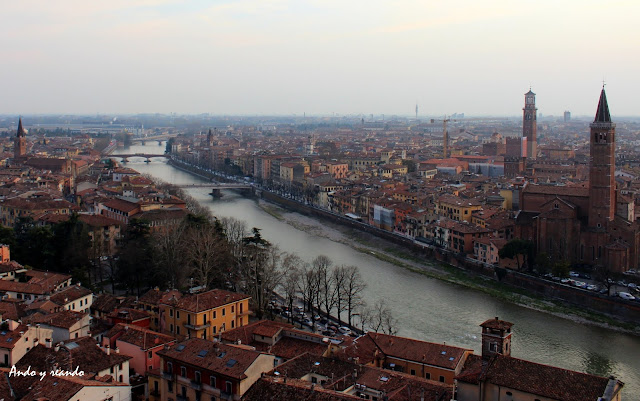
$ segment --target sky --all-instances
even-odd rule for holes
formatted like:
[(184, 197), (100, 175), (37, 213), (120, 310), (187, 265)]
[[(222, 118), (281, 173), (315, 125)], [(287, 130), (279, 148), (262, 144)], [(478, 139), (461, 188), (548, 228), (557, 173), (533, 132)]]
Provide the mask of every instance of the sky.
[(28, 0), (20, 1), (0, 0), (0, 114), (51, 114), (167, 113), (229, 115), (331, 115), (358, 114), (413, 115), (417, 102), (420, 117), (464, 113), (468, 115), (520, 115), (525, 93), (532, 87), (540, 114), (559, 115), (569, 109), (573, 115), (594, 115), (604, 80), (612, 115), (640, 115), (636, 94), (640, 92), (640, 23), (640, 1), (542, 0), (537, 1), (329, 0), (240, 0), (230, 1), (110, 0), (106, 1)]

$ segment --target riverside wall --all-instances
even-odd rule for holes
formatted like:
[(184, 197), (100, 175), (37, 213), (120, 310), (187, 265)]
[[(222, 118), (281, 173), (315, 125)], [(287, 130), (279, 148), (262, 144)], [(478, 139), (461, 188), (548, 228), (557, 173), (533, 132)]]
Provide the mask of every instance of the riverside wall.
[[(584, 308), (593, 312), (605, 314), (623, 321), (636, 324), (640, 323), (640, 303), (606, 296), (598, 293), (543, 279), (538, 277), (507, 269), (501, 282), (511, 286), (523, 289), (541, 297), (559, 300), (580, 308)], [(371, 234), (396, 244), (404, 246), (418, 255), (444, 263), (484, 277), (496, 278), (495, 268), (469, 259), (462, 255), (457, 254), (435, 247), (427, 247), (415, 243), (412, 239), (399, 236), (390, 232), (323, 209), (311, 207), (267, 191), (261, 191), (261, 198), (301, 214), (329, 220), (333, 222)]]

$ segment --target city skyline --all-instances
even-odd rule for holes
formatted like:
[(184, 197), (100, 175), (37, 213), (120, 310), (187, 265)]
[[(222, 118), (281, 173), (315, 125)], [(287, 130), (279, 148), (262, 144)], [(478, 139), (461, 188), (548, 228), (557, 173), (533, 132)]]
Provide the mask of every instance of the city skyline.
[[(321, 115), (393, 114), (412, 116), (417, 101), (422, 116), (462, 113), (469, 115), (518, 116), (521, 112), (523, 94), (531, 87), (536, 94), (540, 114), (560, 116), (569, 109), (573, 116), (590, 115), (604, 78), (617, 116), (637, 116), (633, 95), (640, 89), (631, 66), (638, 64), (634, 44), (639, 37), (633, 19), (640, 7), (627, 0), (604, 5), (594, 2), (538, 3), (535, 10), (500, 1), (477, 3), (368, 2), (364, 3), (265, 1), (222, 2), (114, 1), (107, 4), (79, 4), (64, 1), (51, 4), (47, 2), (3, 4), (0, 31), (5, 51), (4, 73), (0, 81), (6, 94), (0, 102), (0, 114), (115, 114), (160, 113), (231, 115)], [(594, 50), (610, 56), (594, 57)]]

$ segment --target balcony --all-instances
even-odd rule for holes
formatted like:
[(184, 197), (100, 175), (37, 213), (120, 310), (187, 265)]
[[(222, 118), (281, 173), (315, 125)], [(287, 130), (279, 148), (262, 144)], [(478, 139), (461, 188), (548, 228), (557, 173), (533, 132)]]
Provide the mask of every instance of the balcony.
[(185, 328), (193, 330), (201, 330), (207, 328), (211, 326), (210, 322), (205, 322), (207, 323), (199, 325), (197, 324), (189, 324), (185, 323), (184, 326)]
[(168, 380), (172, 380), (173, 378), (173, 373), (164, 371), (163, 373), (162, 371), (162, 378)]
[(198, 391), (202, 390), (202, 383), (199, 381), (191, 380), (190, 385), (190, 387)]

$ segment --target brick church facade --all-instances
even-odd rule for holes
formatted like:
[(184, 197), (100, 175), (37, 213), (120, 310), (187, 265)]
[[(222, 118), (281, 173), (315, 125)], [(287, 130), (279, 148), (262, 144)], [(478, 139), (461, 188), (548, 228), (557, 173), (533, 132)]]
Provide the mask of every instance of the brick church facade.
[(611, 120), (604, 87), (600, 96), (597, 112), (594, 121), (590, 125), (590, 176), (588, 185), (562, 186), (551, 186), (531, 184), (526, 184), (521, 193), (521, 211), (516, 219), (516, 233), (520, 238), (533, 240), (537, 252), (545, 252), (554, 260), (564, 260), (574, 264), (584, 264), (596, 267), (603, 266), (614, 272), (621, 272), (637, 268), (640, 255), (640, 226), (616, 213), (617, 199), (615, 176), (615, 125)]

